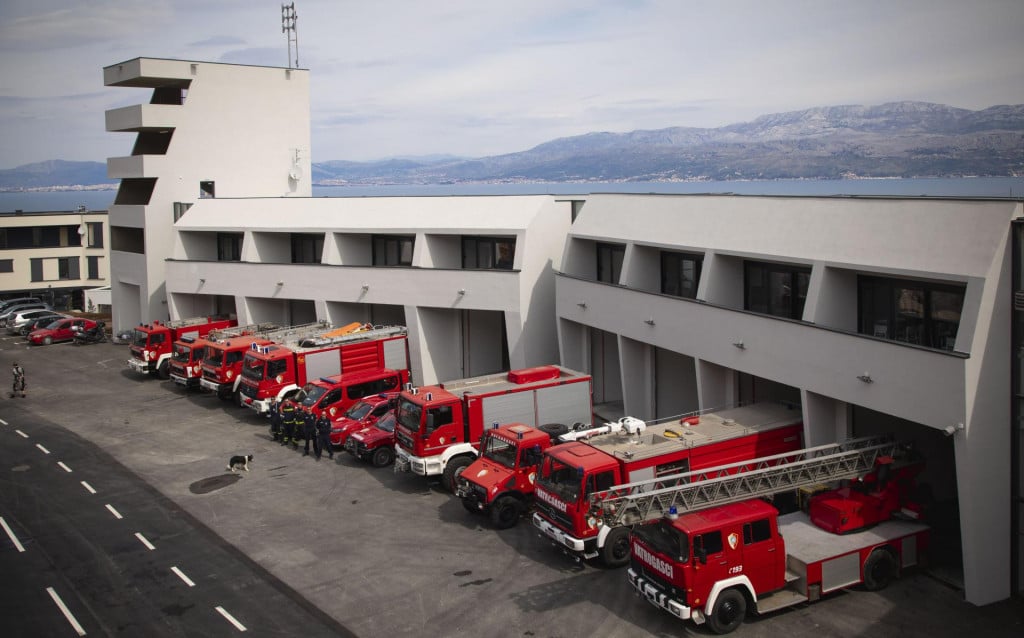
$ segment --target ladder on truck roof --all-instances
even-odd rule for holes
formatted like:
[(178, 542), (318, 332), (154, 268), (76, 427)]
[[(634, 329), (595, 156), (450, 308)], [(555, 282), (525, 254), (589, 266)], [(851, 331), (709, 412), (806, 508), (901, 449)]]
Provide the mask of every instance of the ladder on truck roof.
[(331, 324), (325, 320), (315, 322), (268, 330), (255, 335), (281, 344), (296, 344), (303, 339), (320, 334), (332, 329)]
[(870, 472), (880, 457), (897, 457), (903, 448), (890, 436), (860, 438), (697, 471), (620, 485), (592, 495), (590, 513), (609, 526), (631, 525), (663, 517), (673, 506), (678, 514), (692, 512), (837, 480), (855, 478)]
[(207, 335), (207, 340), (216, 341), (232, 338), (237, 338), (243, 336), (263, 336), (266, 332), (283, 329), (280, 324), (272, 322), (265, 322), (241, 326), (237, 326), (212, 330)]
[[(217, 318), (201, 316), (203, 317), (195, 317), (165, 322), (161, 322), (160, 325), (169, 328), (174, 329), (206, 324), (218, 320)], [(157, 325), (155, 321), (153, 325)]]
[(407, 334), (407, 328), (403, 326), (374, 326), (366, 324), (349, 333), (330, 336), (321, 334), (307, 337), (299, 343), (299, 347), (321, 347), (340, 344), (378, 339)]

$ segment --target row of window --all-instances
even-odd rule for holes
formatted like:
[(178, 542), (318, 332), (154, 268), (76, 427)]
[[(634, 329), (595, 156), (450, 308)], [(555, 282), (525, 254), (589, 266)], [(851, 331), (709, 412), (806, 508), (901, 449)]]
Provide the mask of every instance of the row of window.
[(0, 228), (0, 249), (27, 249), (77, 247), (103, 248), (103, 222), (88, 222), (78, 225), (34, 226)]
[[(30, 258), (30, 279), (34, 282), (62, 280), (81, 280), (80, 265), (80, 257), (74, 257), (36, 258)], [(101, 279), (99, 270), (101, 256), (87, 256), (87, 279), (94, 280)], [(0, 259), (0, 273), (14, 273), (14, 259)]]
[[(466, 269), (512, 269), (515, 250), (515, 238), (489, 237), (462, 237), (462, 267)], [(415, 235), (373, 235), (372, 240), (372, 266), (411, 266)], [(291, 263), (315, 264), (321, 263), (325, 235), (317, 233), (290, 233)], [(241, 261), (243, 233), (217, 233), (217, 261)]]
[[(880, 338), (945, 350), (953, 349), (961, 315), (965, 291), (964, 285), (917, 281), (871, 276), (858, 276), (858, 332)], [(744, 261), (744, 310), (797, 320), (802, 319), (811, 273), (811, 267), (766, 262)], [(695, 299), (701, 274), (703, 257), (697, 254), (669, 251), (662, 251), (660, 257), (660, 290), (663, 294)], [(619, 284), (625, 248), (622, 244), (596, 243), (596, 281)]]

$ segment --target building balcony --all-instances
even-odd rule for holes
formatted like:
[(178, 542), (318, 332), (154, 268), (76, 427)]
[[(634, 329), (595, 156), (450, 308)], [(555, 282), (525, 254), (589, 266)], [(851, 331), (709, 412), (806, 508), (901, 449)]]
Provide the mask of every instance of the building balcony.
[(143, 229), (145, 226), (145, 216), (146, 206), (142, 205), (120, 205), (114, 204), (108, 207), (108, 217), (110, 225), (115, 226)]
[(159, 155), (134, 155), (132, 156), (107, 158), (107, 173), (109, 178), (114, 179), (141, 178), (154, 178), (160, 175), (167, 175), (167, 158)]
[(561, 321), (570, 321), (670, 351), (830, 397), (941, 428), (964, 420), (967, 355), (924, 348), (796, 321), (580, 279), (561, 274), (556, 277), (556, 313)]
[(167, 292), (174, 293), (240, 296), (245, 297), (317, 300), (357, 303), (505, 311), (519, 311), (524, 304), (520, 297), (520, 275), (517, 271), (497, 270), (472, 270), (323, 265), (319, 264), (289, 264), (179, 260), (167, 260)]
[(189, 84), (195, 63), (178, 60), (151, 58), (136, 58), (109, 66), (103, 69), (105, 86), (152, 88), (175, 86), (186, 88)]
[(182, 113), (180, 105), (156, 104), (140, 104), (105, 111), (105, 121), (106, 131), (112, 132), (167, 131), (177, 127)]

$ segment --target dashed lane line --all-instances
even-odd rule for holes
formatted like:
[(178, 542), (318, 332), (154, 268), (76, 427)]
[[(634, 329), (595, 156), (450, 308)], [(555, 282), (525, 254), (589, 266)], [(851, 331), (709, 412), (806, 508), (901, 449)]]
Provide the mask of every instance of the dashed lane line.
[(226, 619), (238, 629), (238, 631), (243, 632), (247, 630), (245, 626), (238, 621), (221, 606), (217, 606), (215, 609)]
[(96, 494), (97, 492), (96, 491), (90, 484), (83, 480), (83, 481), (80, 482), (83, 487), (92, 494)]
[(52, 587), (48, 587), (47, 591), (65, 617), (79, 636), (85, 636), (86, 634), (84, 629), (66, 606), (60, 597)]
[(45, 454), (50, 454), (50, 451), (41, 444), (36, 443), (36, 447)]
[(176, 566), (172, 566), (171, 571), (177, 575), (188, 587), (195, 587), (195, 583)]
[(135, 533), (135, 537), (146, 547), (151, 551), (156, 549), (154, 545), (149, 541), (140, 533)]
[(1, 419), (0, 420), (0, 424), (4, 425), (5, 426), (10, 425), (5, 420)]
[(14, 431), (18, 434), (24, 438), (27, 439), (29, 438), (29, 435), (28, 435), (19, 429), (18, 429)]
[(25, 548), (22, 545), (17, 537), (7, 524), (3, 517), (0, 517), (0, 525), (4, 530), (10, 538), (13, 544), (20, 554), (21, 553), (25, 552)]
[(123, 519), (123, 516), (111, 505), (106, 503), (105, 507), (118, 519)]
[(56, 464), (70, 474), (74, 471), (71, 468), (61, 461)]

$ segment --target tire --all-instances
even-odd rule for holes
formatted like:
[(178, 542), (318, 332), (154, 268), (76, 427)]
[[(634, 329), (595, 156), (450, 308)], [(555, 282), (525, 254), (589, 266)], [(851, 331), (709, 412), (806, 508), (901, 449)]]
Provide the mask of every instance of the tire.
[(626, 527), (618, 527), (611, 530), (605, 540), (605, 544), (601, 549), (601, 558), (604, 565), (610, 568), (616, 568), (624, 566), (629, 562), (630, 556), (629, 529)]
[(394, 448), (385, 447), (381, 447), (374, 451), (371, 460), (374, 467), (384, 467), (393, 463), (395, 457)]
[(570, 429), (568, 425), (561, 423), (548, 423), (538, 426), (538, 429), (547, 434), (551, 437), (552, 442), (557, 442), (558, 436), (568, 433)]
[(43, 345), (51, 345), (53, 342), (52, 337), (48, 336), (45, 336), (43, 340)]
[(709, 627), (715, 634), (727, 634), (739, 627), (745, 619), (747, 606), (746, 597), (738, 590), (734, 588), (723, 591), (717, 599), (711, 614), (707, 618)]
[(454, 493), (456, 488), (458, 479), (463, 471), (472, 463), (473, 459), (467, 456), (458, 456), (448, 461), (443, 473), (443, 484), (450, 492)]
[(169, 370), (169, 365), (167, 360), (166, 360), (160, 364), (157, 369), (157, 375), (160, 379), (165, 380), (169, 379), (170, 375)]
[(522, 506), (519, 500), (512, 496), (507, 495), (498, 498), (492, 505), (490, 509), (490, 518), (494, 527), (498, 529), (507, 529), (513, 527), (518, 523), (522, 510)]
[(874, 550), (865, 561), (863, 569), (864, 577), (863, 581), (865, 589), (869, 591), (878, 591), (884, 589), (897, 577), (898, 567), (896, 559), (892, 552), (887, 549), (881, 548)]

